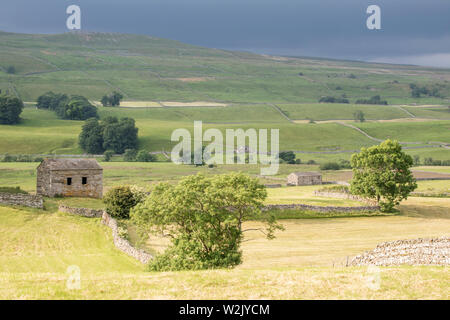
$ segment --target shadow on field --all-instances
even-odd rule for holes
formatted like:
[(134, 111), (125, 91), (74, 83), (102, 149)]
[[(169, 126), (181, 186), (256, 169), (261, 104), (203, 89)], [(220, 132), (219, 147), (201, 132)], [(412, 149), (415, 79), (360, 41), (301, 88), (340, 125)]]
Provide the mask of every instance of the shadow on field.
[(406, 205), (401, 205), (399, 208), (401, 215), (409, 217), (435, 219), (450, 219), (450, 208), (443, 206), (428, 206)]

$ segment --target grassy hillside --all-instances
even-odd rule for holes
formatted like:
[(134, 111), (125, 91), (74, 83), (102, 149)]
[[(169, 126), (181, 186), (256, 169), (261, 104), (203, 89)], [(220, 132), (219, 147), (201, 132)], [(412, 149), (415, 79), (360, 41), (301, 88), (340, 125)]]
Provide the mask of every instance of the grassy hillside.
[[(192, 129), (193, 120), (203, 120), (205, 129), (214, 127), (219, 129), (256, 128), (280, 129), (280, 149), (312, 153), (300, 157), (306, 161), (313, 159), (321, 162), (331, 160), (348, 159), (351, 153), (332, 154), (326, 153), (353, 150), (378, 143), (361, 133), (334, 121), (353, 119), (354, 111), (362, 110), (367, 120), (375, 122), (357, 125), (377, 139), (393, 138), (407, 142), (450, 141), (447, 121), (436, 122), (431, 119), (450, 120), (448, 106), (450, 95), (450, 70), (318, 59), (276, 57), (198, 47), (174, 41), (139, 35), (95, 33), (69, 33), (58, 35), (33, 35), (0, 33), (0, 88), (18, 96), (29, 103), (22, 115), (23, 121), (15, 126), (0, 125), (0, 135), (6, 138), (0, 141), (0, 154), (82, 154), (77, 142), (82, 122), (59, 120), (53, 113), (32, 108), (34, 99), (48, 90), (70, 94), (81, 94), (96, 102), (105, 94), (115, 90), (122, 92), (129, 107), (152, 106), (147, 108), (99, 108), (100, 116), (134, 117), (139, 128), (139, 148), (151, 151), (170, 151), (173, 145), (169, 138), (173, 130), (179, 128)], [(401, 107), (396, 105), (382, 106), (345, 104), (318, 104), (319, 98), (326, 95), (338, 97), (345, 94), (352, 103), (357, 99), (380, 95), (391, 104), (411, 105)], [(409, 83), (425, 86), (439, 84), (442, 98), (430, 97), (412, 98)], [(410, 149), (411, 154), (433, 154), (434, 158), (444, 160), (450, 158), (449, 149)], [(396, 123), (405, 119), (430, 118), (429, 122)], [(174, 105), (174, 102), (193, 102), (185, 107), (157, 107), (163, 105)], [(8, 66), (15, 66), (16, 74), (5, 73)], [(206, 106), (212, 102), (223, 102), (224, 106)], [(309, 124), (307, 119), (315, 120), (317, 124)], [(431, 104), (435, 106), (418, 107)]]
[[(376, 64), (318, 59), (275, 57), (205, 48), (185, 44), (175, 41), (139, 35), (100, 33), (68, 33), (56, 35), (35, 35), (0, 33), (0, 88), (12, 91), (26, 101), (34, 101), (42, 92), (51, 91), (84, 95), (93, 100), (99, 100), (103, 94), (113, 90), (120, 90), (129, 100), (174, 101), (199, 101), (260, 102), (299, 103), (316, 102), (324, 95), (339, 96), (345, 94), (351, 101), (380, 94), (391, 103), (446, 104), (450, 96), (450, 71), (418, 67)], [(441, 84), (441, 98), (429, 97), (411, 98), (409, 83), (424, 85)], [(14, 66), (18, 72), (12, 75), (4, 72), (8, 66)]]

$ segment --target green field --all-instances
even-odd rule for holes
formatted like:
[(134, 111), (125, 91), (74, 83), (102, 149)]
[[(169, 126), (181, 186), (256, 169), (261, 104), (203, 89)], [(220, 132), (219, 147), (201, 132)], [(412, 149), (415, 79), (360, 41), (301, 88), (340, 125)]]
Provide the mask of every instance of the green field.
[[(351, 152), (333, 154), (328, 152), (355, 150), (378, 143), (353, 129), (336, 123), (310, 124), (291, 123), (285, 119), (274, 109), (266, 105), (254, 106), (165, 108), (149, 108), (139, 109), (119, 108), (100, 108), (101, 117), (112, 115), (120, 117), (134, 117), (139, 131), (139, 148), (151, 151), (170, 151), (174, 143), (170, 141), (171, 133), (178, 128), (185, 128), (193, 132), (193, 120), (202, 120), (204, 130), (211, 128), (221, 129), (224, 134), (226, 129), (280, 129), (279, 150), (308, 151), (317, 152), (298, 156), (305, 161), (315, 159), (318, 163), (330, 160), (349, 159)], [(22, 114), (23, 122), (18, 125), (0, 125), (0, 135), (6, 138), (0, 141), (0, 154), (81, 154), (82, 150), (78, 147), (78, 137), (83, 122), (57, 119), (53, 112), (27, 107)], [(435, 141), (450, 143), (449, 122), (442, 121), (399, 123), (395, 122), (354, 124), (372, 136), (379, 139), (391, 138), (406, 142), (418, 142), (422, 144)], [(411, 149), (406, 151), (426, 157), (431, 151), (435, 159), (446, 160), (450, 159), (450, 149), (435, 148), (433, 149)]]
[[(370, 275), (365, 267), (344, 267), (347, 256), (352, 256), (373, 248), (380, 242), (401, 239), (447, 235), (450, 226), (448, 199), (434, 199), (431, 204), (418, 204), (413, 197), (401, 207), (401, 215), (388, 217), (282, 220), (286, 230), (277, 234), (277, 239), (268, 242), (260, 233), (255, 232), (247, 235), (243, 245), (244, 263), (236, 269), (207, 271), (154, 273), (144, 272), (144, 266), (113, 247), (110, 229), (101, 224), (99, 219), (80, 218), (56, 212), (55, 206), (51, 204), (46, 211), (0, 206), (0, 299), (7, 299), (319, 299), (446, 299), (450, 293), (447, 267), (381, 267), (380, 290), (372, 290), (367, 284), (367, 279)], [(69, 266), (79, 266), (81, 273), (81, 290), (70, 290), (65, 286), (69, 275), (65, 272)], [(257, 227), (257, 222), (247, 222), (248, 226)]]
[(280, 104), (279, 107), (292, 119), (298, 120), (311, 119), (316, 121), (325, 120), (354, 120), (353, 113), (358, 110), (362, 110), (367, 120), (381, 120), (405, 118), (410, 116), (402, 110), (394, 106), (377, 106), (365, 105), (343, 104), (330, 104), (324, 103), (322, 104)]

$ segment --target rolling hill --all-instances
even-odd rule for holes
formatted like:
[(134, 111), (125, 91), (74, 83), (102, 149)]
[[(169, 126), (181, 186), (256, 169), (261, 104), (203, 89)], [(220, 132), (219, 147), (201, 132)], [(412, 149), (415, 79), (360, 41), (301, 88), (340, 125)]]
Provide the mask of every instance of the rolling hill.
[[(436, 146), (435, 142), (450, 143), (449, 122), (450, 70), (419, 67), (307, 58), (279, 57), (198, 47), (174, 41), (147, 36), (109, 33), (69, 33), (54, 35), (31, 35), (0, 32), (0, 89), (16, 95), (27, 103), (20, 124), (14, 126), (0, 125), (0, 136), (7, 138), (0, 141), (0, 154), (81, 154), (77, 141), (83, 122), (57, 119), (52, 112), (36, 110), (33, 105), (38, 96), (48, 91), (60, 93), (84, 95), (96, 104), (103, 95), (116, 90), (122, 92), (127, 108), (99, 108), (100, 116), (134, 117), (139, 128), (140, 149), (159, 151), (171, 149), (170, 134), (176, 128), (192, 129), (193, 120), (203, 120), (205, 128), (273, 128), (280, 129), (280, 149), (309, 153), (307, 158), (322, 161), (329, 159), (348, 159), (353, 150), (372, 145), (381, 139), (392, 138), (407, 142), (417, 142), (409, 152), (442, 160), (450, 159), (450, 150)], [(412, 98), (410, 83), (439, 88), (439, 97), (424, 96)], [(390, 102), (388, 106), (353, 104), (357, 99), (369, 98), (377, 94)], [(369, 122), (350, 126), (343, 123), (353, 120), (353, 112), (361, 109)], [(322, 96), (347, 97), (349, 104), (317, 103)], [(14, 65), (15, 74), (5, 72)]]
[[(316, 102), (324, 95), (339, 96), (344, 94), (351, 100), (380, 94), (391, 103), (446, 104), (450, 96), (450, 70), (444, 70), (410, 66), (404, 66), (318, 59), (265, 56), (242, 52), (234, 52), (193, 46), (174, 41), (147, 36), (109, 33), (69, 33), (53, 35), (36, 35), (0, 33), (0, 65), (5, 72), (8, 66), (15, 66), (16, 74), (0, 73), (0, 88), (8, 89), (16, 93), (25, 101), (34, 101), (42, 92), (51, 91), (84, 95), (93, 100), (99, 100), (102, 95), (112, 90), (120, 90), (128, 100), (177, 101), (195, 101), (260, 102), (293, 103)], [(411, 98), (409, 83), (428, 85), (439, 83), (444, 99), (432, 97)]]

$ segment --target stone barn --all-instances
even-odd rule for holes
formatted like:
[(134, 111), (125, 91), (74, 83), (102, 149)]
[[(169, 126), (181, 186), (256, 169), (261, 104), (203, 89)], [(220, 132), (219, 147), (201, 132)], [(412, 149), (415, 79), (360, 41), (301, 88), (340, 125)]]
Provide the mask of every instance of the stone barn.
[(316, 172), (296, 172), (290, 174), (287, 179), (287, 185), (292, 186), (317, 185), (321, 185), (322, 183), (322, 176), (320, 173)]
[(95, 159), (46, 159), (41, 162), (37, 169), (37, 194), (50, 197), (63, 196), (102, 198), (103, 190), (103, 185), (102, 180), (103, 174), (103, 170)]

